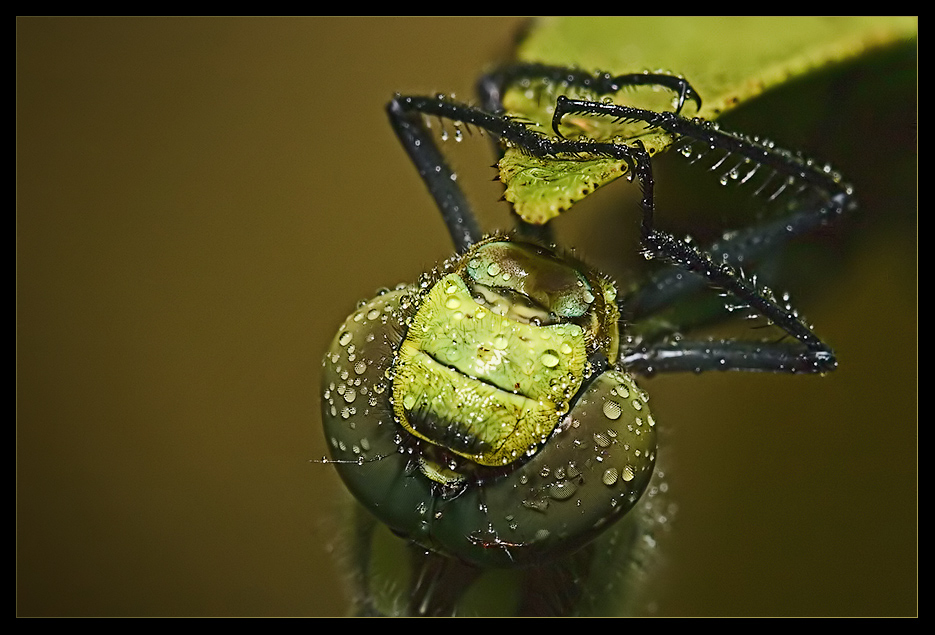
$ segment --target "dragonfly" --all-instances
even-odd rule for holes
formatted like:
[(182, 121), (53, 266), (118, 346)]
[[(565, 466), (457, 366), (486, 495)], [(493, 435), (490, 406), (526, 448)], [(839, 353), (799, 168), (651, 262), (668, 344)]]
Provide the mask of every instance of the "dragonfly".
[[(357, 574), (364, 588), (373, 570), (375, 533), (386, 528), (401, 541), (415, 573), (391, 606), (369, 588), (358, 593), (358, 613), (468, 614), (470, 589), (505, 570), (516, 578), (513, 612), (524, 614), (599, 613), (601, 590), (609, 581), (621, 589), (634, 584), (651, 546), (657, 427), (638, 377), (658, 373), (730, 370), (824, 374), (836, 368), (835, 355), (783, 296), (775, 294), (747, 270), (761, 256), (829, 224), (856, 206), (853, 189), (832, 167), (759, 138), (733, 133), (684, 112), (701, 110), (706, 96), (685, 77), (657, 72), (605, 73), (533, 61), (504, 66), (482, 77), (477, 106), (438, 96), (395, 96), (387, 106), (391, 124), (434, 199), (452, 239), (455, 255), (414, 283), (388, 290), (358, 307), (339, 329), (324, 359), (322, 413), (333, 464), (362, 507), (355, 510)], [(640, 185), (639, 229), (642, 255), (665, 266), (646, 284), (628, 291), (555, 244), (549, 229), (550, 213), (561, 212), (604, 183), (623, 176)], [(753, 188), (755, 197), (782, 210), (778, 215), (700, 246), (658, 227), (652, 155), (670, 147), (722, 178)], [(514, 232), (483, 233), (444, 156), (429, 121), (451, 122), (457, 136), (473, 128), (495, 139), (504, 177), (534, 175), (556, 191), (546, 196), (530, 193), (529, 180), (506, 185), (519, 219)], [(721, 309), (770, 326), (770, 339), (692, 340), (668, 327), (660, 327), (651, 319), (702, 290), (710, 288)], [(671, 109), (649, 110), (628, 105), (627, 93), (644, 88), (667, 94)], [(542, 122), (508, 103), (513, 90), (531, 99)], [(689, 319), (701, 323), (711, 317), (704, 311)]]

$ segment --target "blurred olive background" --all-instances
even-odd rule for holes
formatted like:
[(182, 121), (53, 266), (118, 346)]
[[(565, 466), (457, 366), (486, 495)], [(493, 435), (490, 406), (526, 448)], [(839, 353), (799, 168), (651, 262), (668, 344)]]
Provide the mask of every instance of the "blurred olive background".
[[(17, 614), (24, 616), (97, 615), (342, 615), (348, 606), (339, 565), (331, 552), (343, 489), (326, 464), (318, 411), (320, 358), (342, 319), (375, 289), (411, 279), (450, 253), (450, 239), (389, 127), (382, 107), (395, 91), (473, 96), (473, 81), (487, 65), (508, 55), (521, 19), (147, 19), (19, 18), (17, 22), (16, 224)], [(909, 615), (917, 613), (917, 308), (915, 48), (907, 55), (858, 66), (831, 79), (836, 97), (816, 104), (807, 85), (736, 113), (732, 126), (821, 152), (857, 184), (864, 207), (830, 262), (804, 269), (801, 305), (816, 329), (838, 352), (841, 369), (826, 377), (717, 374), (644, 379), (665, 437), (661, 457), (678, 513), (660, 542), (663, 565), (650, 590), (648, 611), (661, 615)], [(631, 189), (622, 184), (577, 218), (559, 223), (562, 239), (601, 267), (634, 250), (610, 197)], [(507, 226), (486, 142), (474, 142), (458, 155), (488, 228)], [(659, 191), (681, 190), (697, 222), (705, 222), (706, 195), (660, 176)], [(810, 121), (789, 113), (789, 103), (804, 107)], [(892, 130), (883, 141), (873, 134), (880, 125)]]

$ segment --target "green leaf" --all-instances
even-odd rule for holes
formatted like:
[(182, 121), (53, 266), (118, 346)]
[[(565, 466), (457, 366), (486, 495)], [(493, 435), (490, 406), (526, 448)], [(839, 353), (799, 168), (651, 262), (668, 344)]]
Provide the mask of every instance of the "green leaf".
[(543, 159), (528, 155), (514, 149), (508, 149), (498, 165), (502, 181), (507, 184), (505, 196), (516, 208), (528, 223), (543, 224), (586, 196), (601, 184), (610, 182), (624, 175), (628, 167), (624, 163), (600, 158), (577, 161), (567, 160)]
[[(702, 107), (696, 114), (688, 104), (682, 114), (711, 120), (774, 87), (818, 69), (917, 37), (917, 17), (904, 17), (707, 17), (557, 18), (540, 20), (519, 47), (518, 59), (618, 74), (652, 71), (668, 72), (686, 77), (703, 99)], [(580, 157), (540, 160), (508, 147), (499, 165), (500, 177), (507, 188), (504, 195), (524, 221), (543, 225), (598, 188), (628, 173), (626, 164), (615, 160)], [(665, 151), (673, 143), (671, 136), (637, 126), (621, 126), (593, 118), (567, 119), (563, 123), (562, 135), (623, 142), (640, 139), (650, 154)], [(552, 136), (551, 119), (556, 87), (510, 89), (503, 99), (507, 113), (530, 122), (531, 127)], [(625, 90), (612, 97), (614, 101), (649, 110), (673, 110), (673, 95), (670, 91), (642, 88)], [(575, 99), (600, 99), (582, 91), (564, 92)]]

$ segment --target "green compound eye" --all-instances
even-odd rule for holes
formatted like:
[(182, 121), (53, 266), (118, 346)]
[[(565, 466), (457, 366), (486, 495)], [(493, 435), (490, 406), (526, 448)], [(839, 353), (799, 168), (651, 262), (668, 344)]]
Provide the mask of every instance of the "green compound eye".
[(646, 396), (626, 373), (612, 369), (598, 372), (590, 359), (616, 359), (618, 340), (614, 286), (584, 265), (535, 245), (500, 239), (477, 244), (422, 294), (413, 287), (386, 293), (363, 305), (345, 321), (324, 360), (322, 415), (333, 461), (350, 490), (369, 510), (394, 531), (426, 547), (483, 566), (513, 566), (543, 562), (570, 553), (592, 540), (635, 505), (650, 479), (655, 459), (655, 431)]

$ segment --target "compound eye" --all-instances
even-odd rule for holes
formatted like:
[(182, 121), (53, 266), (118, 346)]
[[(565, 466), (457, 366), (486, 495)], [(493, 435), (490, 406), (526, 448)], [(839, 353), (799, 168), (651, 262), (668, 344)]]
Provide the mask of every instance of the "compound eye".
[[(584, 316), (590, 309), (595, 300), (594, 292), (582, 273), (546, 250), (531, 244), (502, 241), (488, 243), (478, 247), (467, 262), (463, 273), (466, 282), (486, 296), (489, 289), (509, 297), (521, 296), (527, 298), (544, 311), (563, 320), (572, 320)], [(515, 299), (509, 299), (508, 303), (516, 305)]]

